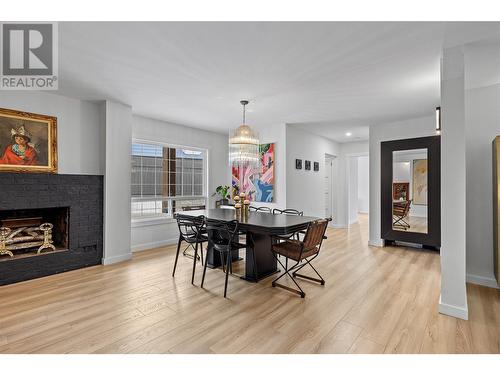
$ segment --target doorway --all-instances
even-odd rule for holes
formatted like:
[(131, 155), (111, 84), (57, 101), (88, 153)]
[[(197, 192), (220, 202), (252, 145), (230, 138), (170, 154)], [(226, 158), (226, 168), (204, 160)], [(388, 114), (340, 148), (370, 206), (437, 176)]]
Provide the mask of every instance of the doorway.
[(346, 197), (347, 210), (346, 215), (346, 221), (347, 227), (358, 222), (359, 214), (367, 216), (369, 212), (369, 159), (368, 155), (364, 153), (349, 155), (346, 160), (346, 188), (347, 192)]

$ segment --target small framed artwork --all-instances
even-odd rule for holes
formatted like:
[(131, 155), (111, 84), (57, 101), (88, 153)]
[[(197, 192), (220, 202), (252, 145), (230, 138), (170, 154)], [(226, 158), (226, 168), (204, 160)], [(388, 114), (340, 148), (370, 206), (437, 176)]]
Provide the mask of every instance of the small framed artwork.
[(311, 161), (307, 160), (305, 160), (305, 170), (311, 170)]
[(315, 172), (319, 171), (319, 162), (314, 162), (314, 171), (317, 171)]
[(295, 165), (296, 169), (302, 169), (302, 159), (296, 159), (295, 161)]
[(57, 118), (55, 117), (0, 108), (0, 172), (47, 173), (57, 173)]

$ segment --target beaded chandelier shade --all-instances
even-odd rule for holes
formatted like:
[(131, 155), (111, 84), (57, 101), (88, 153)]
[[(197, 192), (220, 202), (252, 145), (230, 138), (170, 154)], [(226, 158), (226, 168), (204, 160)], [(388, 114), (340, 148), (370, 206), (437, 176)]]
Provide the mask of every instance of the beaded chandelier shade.
[(242, 167), (252, 167), (256, 168), (260, 165), (259, 146), (259, 142), (258, 133), (245, 124), (245, 106), (249, 103), (245, 99), (240, 102), (243, 106), (243, 124), (230, 133), (229, 140), (229, 158), (231, 166), (239, 168)]

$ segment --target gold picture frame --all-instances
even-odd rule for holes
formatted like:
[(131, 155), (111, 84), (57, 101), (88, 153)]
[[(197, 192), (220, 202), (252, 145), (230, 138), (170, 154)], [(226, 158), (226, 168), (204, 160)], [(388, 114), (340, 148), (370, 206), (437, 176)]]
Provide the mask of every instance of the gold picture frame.
[(57, 173), (57, 118), (52, 116), (37, 114), (10, 109), (0, 108), (0, 172), (37, 173)]

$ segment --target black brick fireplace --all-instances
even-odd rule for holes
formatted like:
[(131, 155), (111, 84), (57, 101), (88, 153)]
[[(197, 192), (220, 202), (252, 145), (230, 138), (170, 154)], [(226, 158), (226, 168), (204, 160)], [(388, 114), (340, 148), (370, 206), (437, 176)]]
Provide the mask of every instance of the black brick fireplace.
[(0, 285), (8, 284), (76, 269), (94, 265), (101, 264), (103, 249), (103, 176), (86, 175), (38, 174), (28, 174), (0, 173), (0, 219), (9, 219), (18, 220), (27, 217), (29, 221), (33, 215), (43, 221), (48, 217), (54, 217), (63, 224), (56, 225), (54, 229), (63, 228), (65, 233), (54, 232), (56, 251), (44, 251), (38, 256), (10, 257), (2, 254), (0, 261)]

